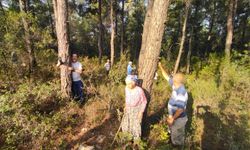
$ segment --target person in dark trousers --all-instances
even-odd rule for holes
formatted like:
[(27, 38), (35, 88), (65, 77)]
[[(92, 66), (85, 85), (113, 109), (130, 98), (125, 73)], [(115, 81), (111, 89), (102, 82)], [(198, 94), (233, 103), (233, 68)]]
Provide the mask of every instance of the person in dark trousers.
[(81, 78), (82, 68), (82, 64), (78, 61), (78, 57), (77, 54), (72, 54), (72, 62), (71, 67), (67, 68), (71, 71), (72, 71), (72, 88), (73, 98), (81, 101), (79, 102), (82, 103), (84, 102), (83, 87), (83, 83)]
[(173, 77), (169, 76), (163, 68), (161, 64), (162, 63), (159, 63), (159, 67), (161, 71), (163, 76), (169, 83), (169, 84), (172, 88), (172, 94), (170, 99), (168, 102), (168, 112), (167, 123), (169, 127), (171, 136), (171, 141), (174, 146), (183, 146), (185, 142), (185, 126), (188, 119), (187, 118), (186, 107), (188, 98), (188, 94), (184, 86), (184, 75), (180, 73), (174, 74)]

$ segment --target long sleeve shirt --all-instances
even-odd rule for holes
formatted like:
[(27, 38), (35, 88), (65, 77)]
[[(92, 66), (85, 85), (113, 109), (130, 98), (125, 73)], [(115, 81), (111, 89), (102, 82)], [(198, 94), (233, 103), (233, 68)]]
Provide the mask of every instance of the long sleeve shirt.
[(136, 106), (140, 107), (141, 112), (144, 112), (147, 102), (147, 100), (144, 92), (143, 89), (137, 86), (133, 89), (131, 89), (125, 88), (126, 102), (126, 107), (138, 107)]

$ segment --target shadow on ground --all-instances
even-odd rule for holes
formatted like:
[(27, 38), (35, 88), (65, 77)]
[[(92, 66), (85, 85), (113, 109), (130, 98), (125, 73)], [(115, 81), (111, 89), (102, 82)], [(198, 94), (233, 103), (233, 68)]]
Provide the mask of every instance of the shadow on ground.
[(203, 120), (204, 126), (201, 141), (201, 148), (204, 150), (209, 150), (214, 149), (223, 150), (234, 149), (241, 150), (250, 149), (249, 132), (249, 130), (247, 126), (247, 117), (243, 115), (244, 116), (237, 116), (233, 114), (224, 114), (222, 113), (218, 115), (211, 110), (210, 106), (197, 106), (197, 116), (198, 118)]

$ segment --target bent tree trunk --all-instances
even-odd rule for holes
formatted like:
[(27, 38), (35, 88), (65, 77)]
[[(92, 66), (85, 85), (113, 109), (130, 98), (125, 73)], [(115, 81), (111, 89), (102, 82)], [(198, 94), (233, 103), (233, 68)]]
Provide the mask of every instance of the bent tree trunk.
[(142, 86), (147, 93), (146, 94), (148, 99), (150, 98), (149, 95), (150, 94), (153, 82), (154, 75), (156, 71), (157, 67), (158, 59), (160, 52), (161, 45), (163, 33), (165, 24), (164, 26), (165, 21), (167, 18), (167, 12), (170, 0), (151, 0), (150, 2), (149, 0), (149, 5), (147, 11), (151, 11), (146, 13), (148, 14), (147, 15), (145, 19), (143, 32), (142, 47), (139, 58), (139, 78), (142, 79)]
[(236, 9), (237, 4), (237, 0), (230, 0), (228, 5), (228, 9), (227, 24), (227, 33), (225, 47), (225, 55), (227, 60), (231, 59), (230, 58), (230, 54), (231, 48), (233, 37), (233, 24), (234, 12)]
[[(29, 29), (29, 24), (27, 20), (26, 21), (26, 16), (22, 16), (22, 21), (24, 29), (25, 45), (28, 53), (29, 59), (29, 71), (30, 73), (33, 72), (34, 68), (36, 65), (36, 61), (33, 48), (32, 44), (31, 37)], [(28, 1), (26, 0), (19, 0), (20, 12), (24, 14), (27, 14), (28, 10)]]
[(111, 38), (110, 42), (111, 50), (111, 66), (113, 66), (114, 60), (115, 50), (114, 49), (114, 45), (115, 31), (114, 19), (113, 14), (114, 14), (113, 5), (113, 0), (111, 0), (110, 4), (111, 2), (111, 12), (110, 16), (111, 24)]
[(53, 4), (55, 19), (56, 31), (57, 35), (58, 47), (58, 55), (66, 65), (62, 65), (61, 64), (60, 70), (61, 84), (61, 88), (62, 96), (66, 98), (70, 98), (71, 92), (71, 74), (68, 70), (68, 66), (67, 65), (70, 65), (70, 55), (69, 46), (68, 29), (68, 25), (67, 21), (68, 17), (67, 10), (67, 0), (53, 0)]
[(180, 45), (179, 51), (175, 65), (174, 72), (175, 75), (179, 67), (181, 57), (183, 50), (185, 40), (186, 34), (186, 30), (188, 15), (190, 5), (190, 1), (192, 0), (185, 0), (186, 5), (185, 8), (185, 12), (183, 25), (182, 30), (182, 35)]

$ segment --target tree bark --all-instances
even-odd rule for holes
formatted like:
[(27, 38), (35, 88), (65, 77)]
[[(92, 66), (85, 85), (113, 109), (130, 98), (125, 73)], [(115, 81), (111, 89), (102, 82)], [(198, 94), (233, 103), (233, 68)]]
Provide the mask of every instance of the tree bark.
[(201, 1), (197, 0), (192, 1), (195, 3), (193, 3), (194, 7), (194, 12), (192, 16), (193, 16), (191, 20), (190, 19), (193, 31), (193, 44), (192, 42), (193, 54), (199, 56), (200, 56), (199, 49), (200, 44), (199, 40), (198, 36), (199, 38), (199, 34), (197, 33), (200, 33), (199, 27), (199, 23), (201, 22), (197, 22), (196, 19), (198, 16), (198, 12), (200, 9), (200, 2)]
[(103, 49), (103, 42), (102, 44), (103, 40), (103, 29), (102, 25), (103, 27), (102, 20), (102, 0), (99, 0), (98, 7), (98, 12), (99, 24), (99, 28), (98, 43), (99, 57), (99, 64), (101, 64), (102, 55)]
[(241, 30), (242, 28), (241, 37), (239, 42), (240, 44), (240, 48), (241, 50), (245, 49), (246, 38), (245, 40), (245, 38), (246, 32), (248, 28), (247, 27), (248, 21), (247, 17), (248, 19), (249, 13), (250, 11), (246, 11), (244, 16), (242, 20), (242, 25)]
[[(144, 58), (144, 56), (143, 56), (145, 52), (146, 45), (149, 31), (149, 27), (150, 27), (151, 20), (153, 5), (155, 0), (148, 0), (148, 3), (147, 10), (144, 22), (143, 29), (142, 40), (142, 44), (140, 49), (139, 64), (139, 66), (142, 66), (144, 64), (140, 64), (144, 62), (142, 61), (140, 61), (140, 58)], [(140, 67), (139, 68), (138, 71), (141, 72), (141, 67)]]
[(172, 54), (171, 50), (173, 46), (173, 44), (171, 44), (168, 49), (167, 52), (167, 61), (170, 62), (171, 60)]
[[(115, 35), (117, 35), (118, 31), (118, 18), (119, 8), (118, 10), (119, 1), (115, 1)], [(116, 40), (117, 40), (117, 39), (116, 38)]]
[(210, 50), (211, 52), (212, 43), (211, 36), (212, 38), (212, 33), (214, 25), (215, 19), (216, 2), (217, 1), (213, 0), (213, 8), (211, 18), (211, 20), (209, 24), (210, 25), (209, 28), (207, 40), (206, 50), (205, 48), (206, 52), (205, 50), (205, 57), (208, 58), (209, 56)]
[(145, 19), (143, 33), (142, 48), (140, 53), (139, 62), (139, 78), (142, 79), (142, 87), (146, 92), (147, 98), (150, 99), (149, 95), (151, 91), (153, 80), (157, 67), (158, 59), (160, 52), (161, 44), (164, 31), (165, 22), (167, 18), (167, 12), (170, 0), (151, 0), (153, 1), (149, 1), (149, 5), (147, 11), (148, 11)]
[[(34, 71), (34, 67), (36, 66), (36, 60), (35, 58), (34, 51), (33, 47), (30, 33), (29, 28), (29, 24), (27, 20), (26, 21), (26, 16), (22, 16), (22, 21), (24, 29), (25, 44), (29, 57), (29, 71), (30, 73)], [(19, 0), (20, 10), (21, 13), (26, 14), (28, 13), (29, 2), (26, 0)]]
[(230, 0), (228, 5), (228, 9), (227, 24), (227, 33), (226, 37), (225, 50), (225, 56), (227, 60), (230, 60), (230, 54), (231, 48), (233, 37), (233, 25), (234, 13), (236, 9), (237, 4), (237, 0)]
[(54, 28), (53, 22), (51, 10), (51, 5), (49, 0), (47, 2), (47, 3), (49, 15), (49, 19), (51, 30), (51, 34), (52, 38), (56, 39), (54, 38), (56, 38), (55, 30), (54, 32), (55, 26)]
[(190, 72), (191, 59), (192, 49), (192, 37), (193, 31), (192, 29), (190, 34), (189, 41), (189, 45), (188, 49), (187, 60), (186, 73), (189, 74)]
[(174, 72), (175, 75), (179, 67), (181, 57), (183, 50), (185, 40), (186, 34), (186, 29), (188, 17), (189, 10), (190, 4), (190, 0), (185, 0), (186, 5), (185, 8), (185, 12), (183, 25), (182, 30), (182, 35), (180, 45), (179, 51), (175, 65)]
[(111, 9), (110, 17), (111, 23), (111, 38), (110, 42), (111, 52), (111, 65), (112, 67), (114, 63), (115, 51), (114, 46), (115, 32), (114, 17), (113, 18), (114, 13), (113, 6), (113, 0), (110, 1), (111, 5), (110, 3)]
[(121, 17), (121, 37), (120, 50), (120, 54), (121, 56), (124, 52), (124, 6), (125, 0), (122, 0), (122, 4)]
[(67, 18), (68, 20), (67, 5), (67, 0), (53, 0), (53, 4), (55, 19), (56, 31), (57, 35), (58, 47), (58, 56), (61, 58), (65, 65), (61, 65), (60, 70), (61, 84), (61, 88), (62, 96), (66, 98), (70, 98), (71, 94), (71, 73), (68, 69), (68, 65), (70, 65), (70, 55), (69, 44), (68, 29), (68, 25)]

